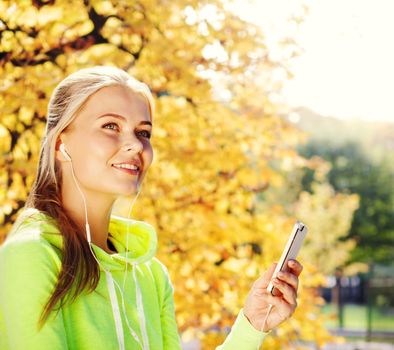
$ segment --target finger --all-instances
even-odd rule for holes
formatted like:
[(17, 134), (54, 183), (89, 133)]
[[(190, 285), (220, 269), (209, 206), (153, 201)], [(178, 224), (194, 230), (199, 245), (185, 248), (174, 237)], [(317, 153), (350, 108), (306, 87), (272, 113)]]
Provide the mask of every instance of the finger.
[(263, 273), (260, 278), (259, 278), (254, 282), (253, 287), (254, 288), (256, 288), (261, 289), (259, 288), (265, 289), (267, 288), (272, 277), (274, 271), (276, 267), (277, 263), (273, 263), (268, 270)]
[(264, 291), (263, 293), (264, 295), (264, 299), (265, 303), (270, 304), (276, 307), (280, 307), (283, 302), (284, 302), (282, 298), (275, 296), (274, 296), (270, 293), (268, 291)]
[(277, 313), (276, 314), (283, 319), (287, 319), (293, 314), (295, 310), (297, 305), (289, 305), (285, 300), (280, 297), (278, 297), (272, 296), (269, 292), (265, 297), (265, 301), (267, 304), (271, 304), (274, 308), (272, 313), (271, 314)]
[(283, 299), (289, 304), (293, 306), (297, 306), (297, 302), (296, 300), (297, 296), (295, 291), (290, 285), (285, 282), (282, 281), (277, 278), (273, 278), (273, 284), (283, 295)]
[(296, 306), (297, 305), (289, 305), (289, 303), (281, 297), (275, 296), (274, 296), (270, 293), (266, 291), (264, 300), (267, 305), (271, 304), (276, 310), (280, 312), (283, 317), (288, 317), (294, 310)]
[(277, 263), (272, 263), (269, 269), (266, 271), (268, 283), (271, 279), (277, 265)]
[(289, 272), (281, 271), (279, 271), (276, 277), (290, 285), (290, 286), (294, 288), (294, 290), (297, 290), (298, 288), (299, 281), (297, 276), (294, 274)]
[(288, 262), (289, 271), (297, 276), (299, 276), (303, 269), (303, 267), (298, 261), (294, 259), (290, 259)]

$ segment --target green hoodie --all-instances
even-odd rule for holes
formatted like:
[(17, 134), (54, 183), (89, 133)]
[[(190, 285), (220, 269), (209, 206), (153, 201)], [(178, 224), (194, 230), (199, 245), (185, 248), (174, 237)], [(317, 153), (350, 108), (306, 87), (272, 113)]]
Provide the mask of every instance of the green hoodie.
[[(37, 331), (37, 321), (44, 306), (52, 292), (61, 267), (61, 255), (63, 243), (63, 237), (50, 217), (33, 208), (27, 208), (18, 217), (5, 241), (0, 247), (0, 350), (38, 349), (42, 350), (49, 349), (53, 350), (64, 349), (98, 350), (125, 349), (175, 350), (182, 349), (174, 312), (173, 287), (166, 267), (154, 256), (157, 248), (157, 236), (153, 226), (145, 222), (111, 215), (108, 238), (118, 253), (110, 254), (92, 243), (91, 245), (100, 264), (100, 279), (96, 290), (90, 294), (84, 290), (73, 302), (62, 307), (59, 312), (53, 311), (41, 330)], [(245, 349), (259, 349), (266, 334), (255, 329), (244, 316), (242, 308), (225, 342), (215, 350)], [(123, 279), (127, 263), (127, 270), (124, 294), (126, 298), (123, 304), (120, 289), (123, 285)], [(128, 246), (133, 248), (126, 254), (127, 225), (129, 225)]]

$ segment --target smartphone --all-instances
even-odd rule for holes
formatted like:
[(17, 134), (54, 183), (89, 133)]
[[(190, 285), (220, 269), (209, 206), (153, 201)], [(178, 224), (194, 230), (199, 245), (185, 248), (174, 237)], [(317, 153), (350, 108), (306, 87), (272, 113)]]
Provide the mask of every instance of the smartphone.
[[(306, 225), (299, 221), (297, 221), (293, 227), (291, 234), (283, 251), (280, 259), (273, 274), (274, 277), (278, 271), (287, 271), (288, 267), (287, 262), (291, 259), (296, 259), (296, 258), (301, 247), (303, 241), (308, 231), (308, 229)], [(280, 296), (282, 293), (273, 286), (272, 282), (270, 282), (267, 288), (268, 292), (275, 296)]]

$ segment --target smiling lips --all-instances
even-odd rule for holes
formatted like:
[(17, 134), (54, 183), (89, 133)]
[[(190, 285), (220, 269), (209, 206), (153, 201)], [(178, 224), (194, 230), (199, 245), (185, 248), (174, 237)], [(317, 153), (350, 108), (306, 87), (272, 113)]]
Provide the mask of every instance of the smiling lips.
[(138, 175), (140, 171), (140, 167), (136, 165), (128, 163), (124, 163), (120, 164), (113, 164), (112, 166), (117, 169), (121, 171), (125, 172), (131, 175)]

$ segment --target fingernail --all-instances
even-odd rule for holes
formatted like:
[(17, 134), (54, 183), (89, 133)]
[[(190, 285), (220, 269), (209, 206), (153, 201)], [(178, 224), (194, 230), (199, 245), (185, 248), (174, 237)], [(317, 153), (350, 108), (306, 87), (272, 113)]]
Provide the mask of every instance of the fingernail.
[(281, 278), (285, 277), (285, 274), (282, 272), (278, 272), (277, 276), (279, 277), (283, 277)]
[(278, 284), (280, 282), (278, 278), (274, 278), (273, 280), (273, 284), (274, 283)]

